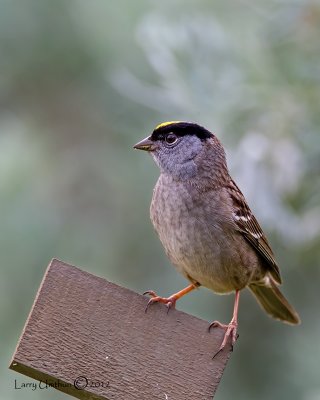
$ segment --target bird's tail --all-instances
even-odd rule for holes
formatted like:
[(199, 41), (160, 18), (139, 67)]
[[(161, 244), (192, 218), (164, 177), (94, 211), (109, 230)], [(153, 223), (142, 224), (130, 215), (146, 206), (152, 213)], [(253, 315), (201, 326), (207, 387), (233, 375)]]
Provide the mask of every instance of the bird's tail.
[(268, 314), (274, 318), (290, 324), (300, 324), (300, 319), (298, 313), (294, 309), (289, 303), (278, 288), (274, 281), (270, 278), (269, 280), (270, 284), (269, 286), (264, 286), (256, 284), (251, 284), (249, 287), (252, 292), (255, 296), (259, 303), (262, 307)]

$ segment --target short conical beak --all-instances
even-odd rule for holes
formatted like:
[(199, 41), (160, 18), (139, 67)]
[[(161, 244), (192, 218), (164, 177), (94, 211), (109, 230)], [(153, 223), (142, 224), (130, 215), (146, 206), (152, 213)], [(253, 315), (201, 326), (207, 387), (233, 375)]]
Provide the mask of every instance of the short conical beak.
[(152, 151), (155, 150), (156, 147), (154, 142), (149, 138), (151, 137), (147, 137), (139, 142), (133, 146), (136, 150), (137, 149), (148, 151)]

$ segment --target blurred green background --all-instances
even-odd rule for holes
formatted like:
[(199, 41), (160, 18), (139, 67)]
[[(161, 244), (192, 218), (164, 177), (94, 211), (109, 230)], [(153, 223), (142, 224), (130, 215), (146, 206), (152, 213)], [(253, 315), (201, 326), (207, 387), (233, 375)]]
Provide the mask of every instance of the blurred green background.
[[(133, 144), (149, 134), (155, 125), (166, 120), (191, 120), (199, 122), (215, 132), (225, 145), (231, 171), (269, 237), (282, 270), (284, 292), (300, 313), (303, 325), (293, 328), (272, 320), (264, 314), (249, 293), (243, 293), (240, 305), (240, 336), (216, 396), (217, 400), (279, 399), (320, 400), (319, 292), (320, 228), (320, 2), (311, 0), (229, 1), (164, 0), (160, 1), (45, 0), (16, 2), (0, 0), (0, 132), (1, 275), (0, 286), (1, 344), (0, 399), (64, 399), (69, 397), (53, 389), (45, 391), (14, 390), (14, 381), (22, 382), (30, 379), (7, 369), (46, 267), (52, 257), (56, 257), (139, 292), (152, 288), (164, 296), (184, 287), (186, 282), (170, 265), (149, 220), (149, 206), (158, 171), (150, 156), (132, 149)], [(233, 296), (217, 296), (204, 288), (180, 300), (178, 308), (210, 321), (217, 319), (227, 323), (231, 317)]]

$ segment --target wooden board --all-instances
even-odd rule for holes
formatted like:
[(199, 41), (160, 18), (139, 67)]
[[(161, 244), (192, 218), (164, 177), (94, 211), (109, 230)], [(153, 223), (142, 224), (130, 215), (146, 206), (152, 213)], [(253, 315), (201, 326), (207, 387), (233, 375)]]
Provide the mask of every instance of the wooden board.
[(223, 338), (224, 330), (216, 328), (208, 332), (208, 322), (174, 309), (167, 314), (167, 307), (162, 304), (154, 304), (144, 313), (148, 298), (85, 272), (75, 267), (54, 259), (48, 267), (40, 287), (11, 363), (10, 368), (42, 382), (50, 383), (59, 390), (81, 399), (136, 400), (153, 399), (170, 400), (211, 399), (217, 388), (230, 353), (230, 348), (225, 350), (212, 359)]

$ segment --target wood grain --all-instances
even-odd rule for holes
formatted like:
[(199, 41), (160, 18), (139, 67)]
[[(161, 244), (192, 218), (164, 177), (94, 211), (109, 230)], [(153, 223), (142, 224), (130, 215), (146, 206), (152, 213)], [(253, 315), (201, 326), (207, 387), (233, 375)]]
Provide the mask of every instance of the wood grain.
[(75, 267), (54, 259), (48, 267), (10, 365), (11, 369), (43, 382), (47, 381), (60, 390), (81, 399), (135, 400), (148, 399), (175, 400), (212, 399), (220, 380), (230, 354), (230, 348), (225, 350), (212, 359), (222, 340), (224, 331), (217, 328), (208, 333), (208, 322), (176, 310), (170, 310), (169, 314), (163, 304), (155, 304), (144, 313), (148, 298), (85, 272)]

